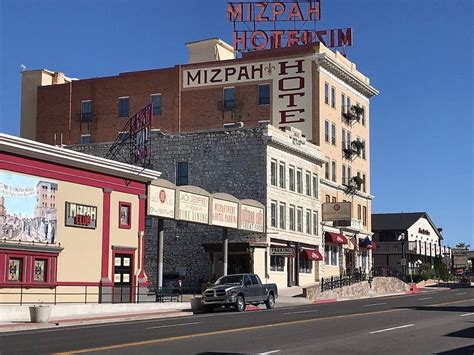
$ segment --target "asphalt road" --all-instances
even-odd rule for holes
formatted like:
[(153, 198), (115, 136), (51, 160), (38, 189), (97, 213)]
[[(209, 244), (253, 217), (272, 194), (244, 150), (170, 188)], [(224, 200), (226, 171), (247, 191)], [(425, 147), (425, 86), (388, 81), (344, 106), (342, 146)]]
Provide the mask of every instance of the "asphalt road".
[(240, 313), (222, 312), (169, 319), (149, 320), (75, 327), (47, 329), (14, 333), (0, 334), (0, 351), (2, 355), (15, 352), (28, 353), (77, 352), (159, 354), (220, 354), (224, 353), (339, 354), (349, 353), (360, 354), (474, 354), (474, 288), (426, 292), (417, 294), (313, 305), (308, 305)]

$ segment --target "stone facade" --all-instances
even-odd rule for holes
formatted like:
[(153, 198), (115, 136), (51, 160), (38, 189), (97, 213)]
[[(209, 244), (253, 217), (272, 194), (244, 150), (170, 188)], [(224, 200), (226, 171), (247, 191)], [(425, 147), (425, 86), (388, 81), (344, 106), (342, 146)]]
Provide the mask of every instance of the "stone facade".
[[(219, 130), (172, 134), (164, 134), (159, 131), (152, 131), (152, 168), (163, 173), (162, 178), (173, 182), (177, 181), (177, 163), (182, 162), (188, 163), (188, 184), (200, 187), (211, 193), (228, 193), (239, 199), (253, 199), (267, 206), (267, 211), (273, 198), (284, 202), (289, 206), (292, 202), (306, 211), (310, 208), (320, 216), (319, 181), (317, 183), (315, 197), (312, 189), (309, 197), (304, 194), (305, 184), (302, 192), (291, 192), (271, 186), (269, 167), (271, 159), (283, 160), (288, 164), (292, 164), (318, 179), (319, 169), (323, 159), (317, 147), (305, 141), (299, 134), (299, 141), (294, 141), (299, 132), (289, 129), (286, 133), (266, 124), (253, 128)], [(216, 265), (220, 260), (205, 250), (203, 244), (219, 246), (222, 241), (222, 228), (175, 221), (165, 221), (164, 273), (177, 272), (185, 276), (185, 285), (199, 288), (201, 282), (208, 281), (216, 276)], [(239, 252), (253, 254), (252, 245), (257, 245), (261, 250), (250, 256), (250, 263), (263, 280), (274, 282), (279, 281), (286, 286), (286, 274), (280, 281), (267, 276), (270, 266), (270, 257), (265, 255), (273, 237), (278, 233), (278, 228), (273, 228), (274, 232), (267, 234), (256, 234), (233, 230), (229, 230), (229, 248), (238, 243), (248, 244), (249, 248)], [(157, 270), (157, 220), (149, 219), (146, 224), (146, 244), (145, 267), (149, 280), (155, 285)], [(320, 225), (318, 220), (316, 232), (284, 231), (280, 229), (278, 239), (289, 243), (301, 242), (303, 246), (322, 249)], [(105, 156), (110, 144), (93, 144), (69, 147), (90, 154)], [(314, 272), (307, 278), (305, 283), (317, 281), (320, 273), (319, 261)], [(272, 229), (269, 213), (266, 227)]]

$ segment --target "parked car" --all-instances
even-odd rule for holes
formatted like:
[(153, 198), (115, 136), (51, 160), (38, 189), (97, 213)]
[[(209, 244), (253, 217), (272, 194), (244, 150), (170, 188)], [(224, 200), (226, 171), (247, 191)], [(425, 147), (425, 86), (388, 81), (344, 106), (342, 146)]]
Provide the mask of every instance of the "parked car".
[(244, 311), (248, 304), (256, 305), (265, 304), (267, 309), (271, 309), (275, 306), (275, 301), (278, 296), (278, 292), (276, 284), (262, 284), (258, 275), (252, 274), (234, 274), (221, 277), (211, 286), (203, 292), (202, 303), (208, 311), (217, 306), (233, 307), (240, 312)]

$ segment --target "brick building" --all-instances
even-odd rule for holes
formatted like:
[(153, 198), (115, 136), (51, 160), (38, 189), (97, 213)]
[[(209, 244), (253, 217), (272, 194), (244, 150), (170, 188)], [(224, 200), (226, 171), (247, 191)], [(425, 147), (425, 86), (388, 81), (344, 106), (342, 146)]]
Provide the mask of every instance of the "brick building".
[[(222, 128), (224, 123), (241, 122), (247, 127), (256, 127), (259, 121), (265, 120), (280, 129), (290, 126), (300, 130), (305, 139), (319, 147), (326, 160), (320, 179), (322, 202), (351, 202), (352, 217), (349, 225), (338, 225), (328, 221), (323, 226), (330, 258), (326, 260), (326, 276), (337, 275), (344, 270), (352, 270), (356, 267), (368, 268), (371, 252), (359, 242), (371, 237), (371, 207), (373, 197), (370, 192), (370, 98), (378, 94), (368, 78), (357, 70), (356, 64), (321, 44), (245, 53), (242, 58), (236, 59), (230, 47), (217, 38), (188, 44), (190, 63), (162, 69), (124, 73), (111, 77), (75, 80), (62, 84), (37, 87), (37, 115), (28, 119), (36, 122), (35, 139), (54, 144), (70, 144), (112, 141), (119, 137), (128, 117), (148, 104), (153, 103), (153, 127), (169, 133)], [(28, 72), (23, 72), (23, 80), (29, 76)]]

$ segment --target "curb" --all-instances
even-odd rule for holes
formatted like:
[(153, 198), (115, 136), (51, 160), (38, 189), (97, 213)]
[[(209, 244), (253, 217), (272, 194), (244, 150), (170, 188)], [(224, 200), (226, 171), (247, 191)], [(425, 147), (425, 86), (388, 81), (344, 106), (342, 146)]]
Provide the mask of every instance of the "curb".
[(338, 302), (338, 299), (334, 298), (332, 299), (326, 299), (316, 300), (311, 303), (313, 304), (323, 304), (327, 303)]

